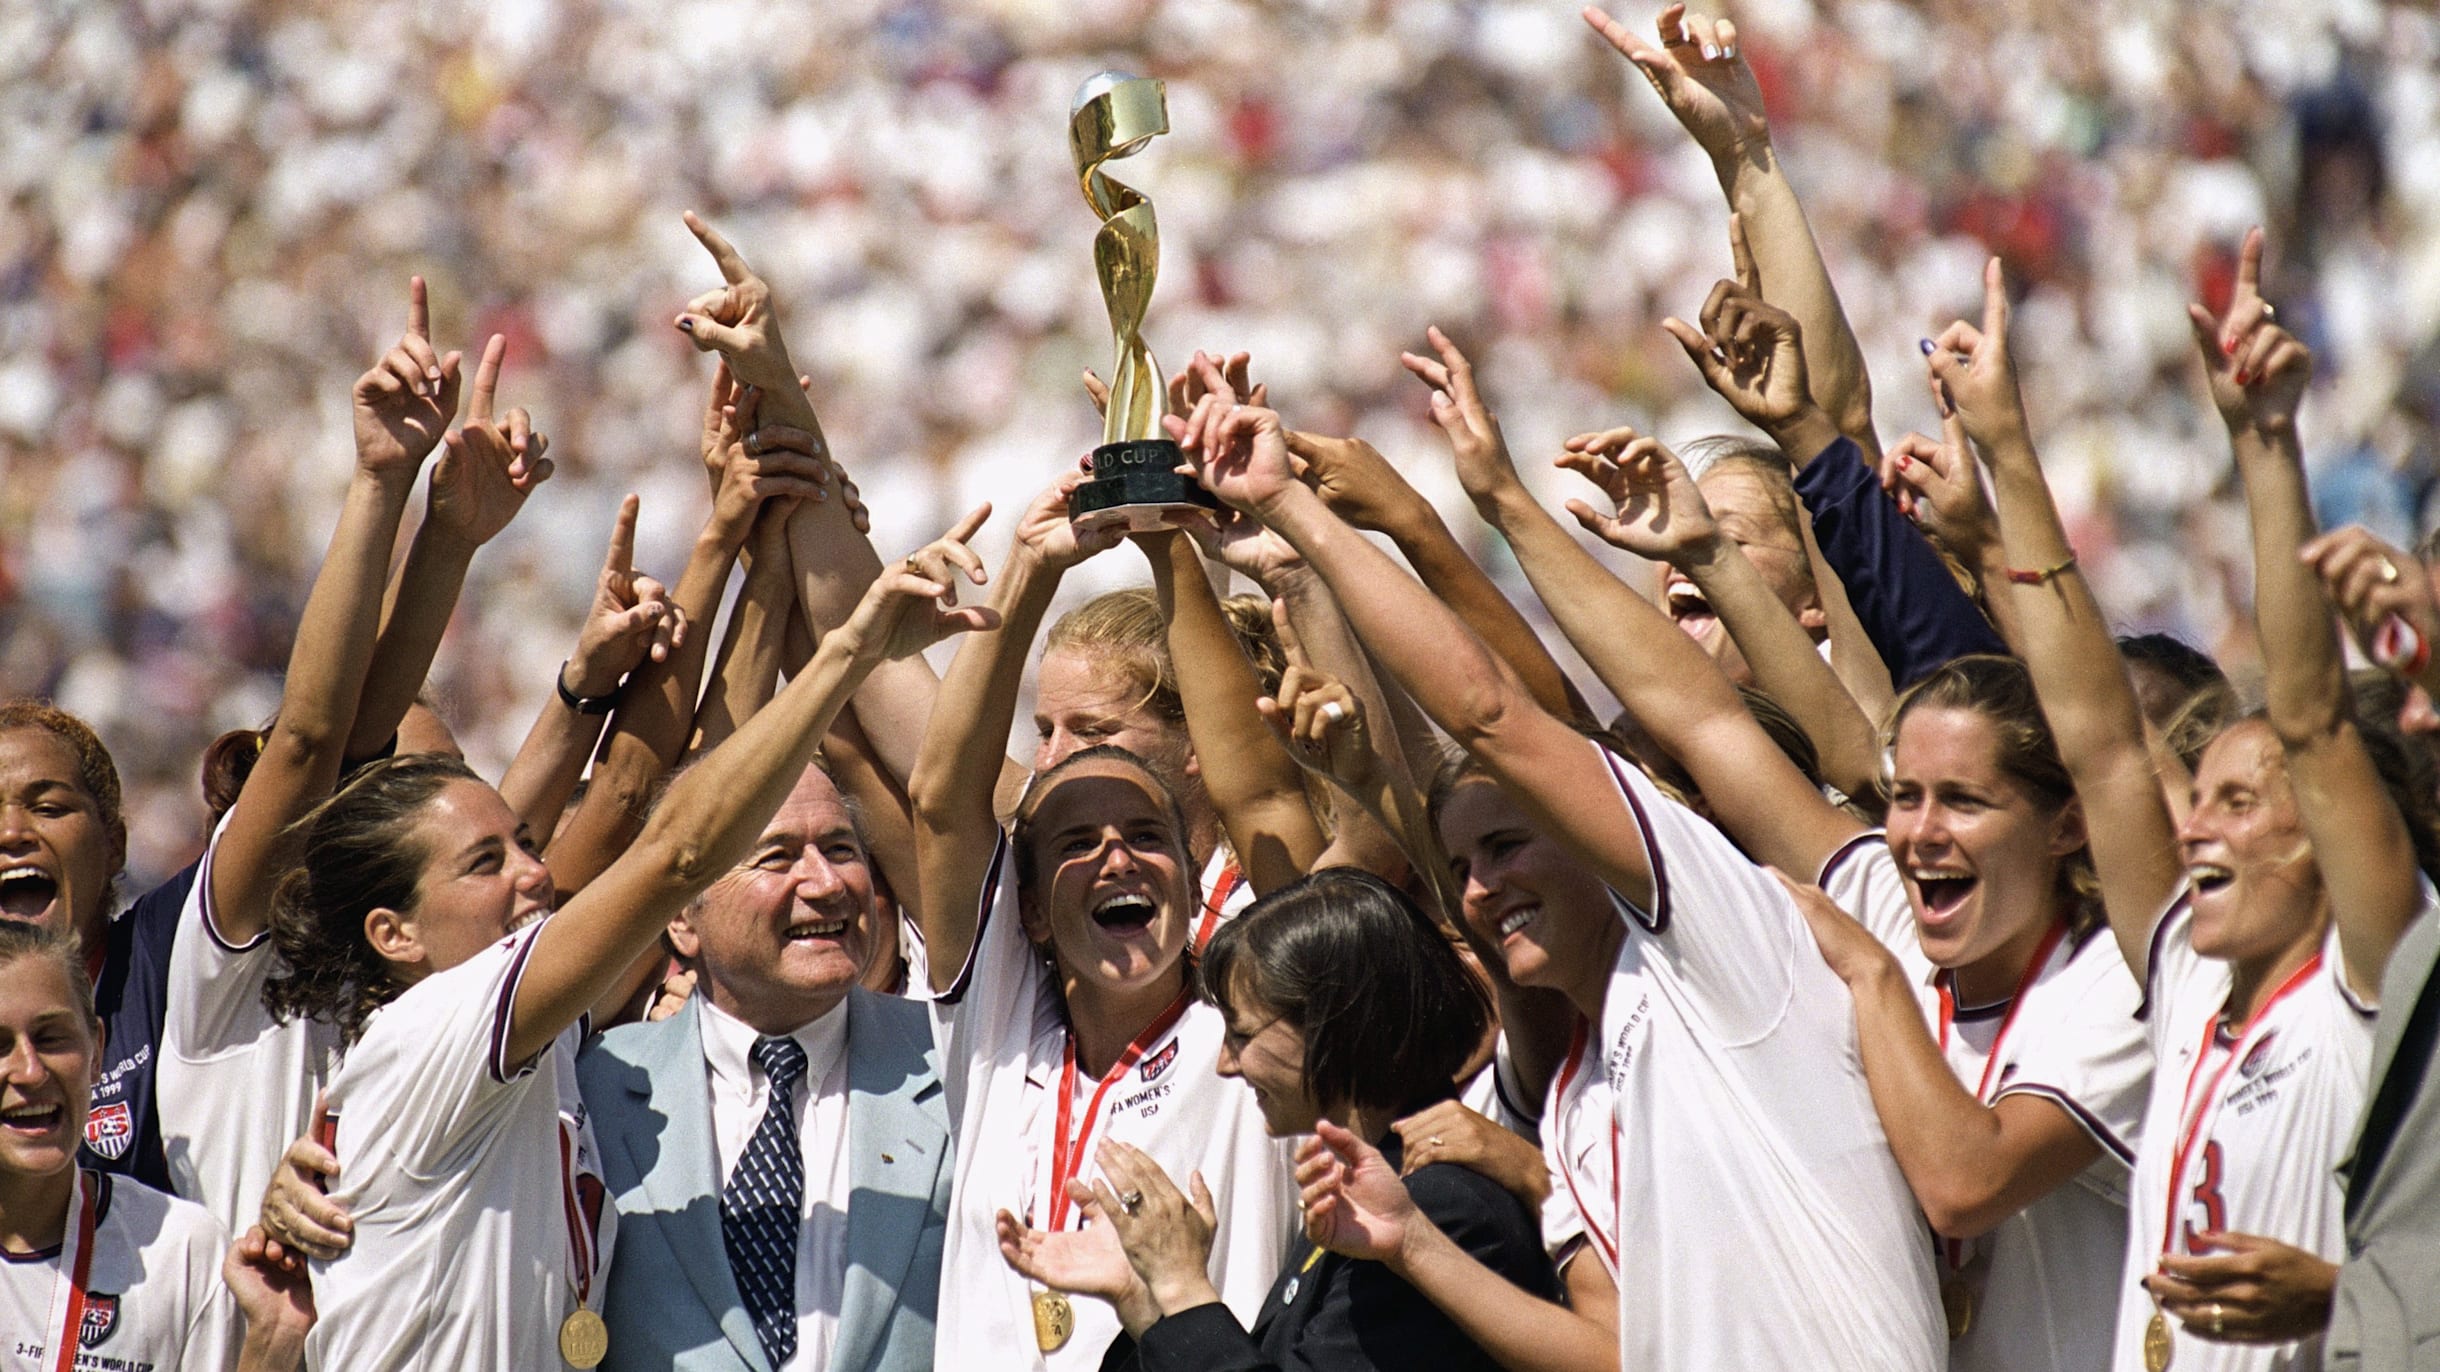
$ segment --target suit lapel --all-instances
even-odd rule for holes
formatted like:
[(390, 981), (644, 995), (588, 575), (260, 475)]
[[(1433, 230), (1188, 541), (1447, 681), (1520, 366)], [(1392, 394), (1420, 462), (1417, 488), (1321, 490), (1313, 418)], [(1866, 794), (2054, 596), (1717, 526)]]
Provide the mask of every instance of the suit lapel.
[(651, 1113), (658, 1116), (657, 1161), (643, 1176), (646, 1201), (666, 1220), (661, 1232), (706, 1310), (714, 1313), (726, 1338), (753, 1372), (772, 1372), (730, 1271), (718, 1213), (718, 1162), (712, 1131), (710, 1093), (698, 1001), (691, 999), (655, 1039), (652, 1057), (645, 1062)]
[(939, 1085), (924, 1061), (928, 1042), (915, 1041), (869, 1007), (870, 992), (852, 989), (848, 1007), (849, 1101), (847, 1137), (851, 1199), (845, 1244), (846, 1279), (832, 1368), (858, 1372), (869, 1366), (889, 1324), (911, 1262), (925, 1230), (942, 1168), (947, 1165), (949, 1144)]

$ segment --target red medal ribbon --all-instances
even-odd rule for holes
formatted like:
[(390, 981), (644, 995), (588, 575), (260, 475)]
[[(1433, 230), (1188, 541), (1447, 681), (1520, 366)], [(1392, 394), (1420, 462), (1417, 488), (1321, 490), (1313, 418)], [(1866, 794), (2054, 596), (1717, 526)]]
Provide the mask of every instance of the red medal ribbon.
[[(1564, 1165), (1559, 1170), (1562, 1181), (1566, 1184), (1587, 1232), (1613, 1274), (1619, 1271), (1618, 1245), (1614, 1238), (1604, 1233), (1586, 1204), (1571, 1168)], [(1589, 1045), (1590, 1021), (1578, 1017), (1568, 1055), (1562, 1065), (1553, 1099), (1562, 1102), (1583, 1064)], [(1607, 1122), (1612, 1170), (1611, 1214), (1615, 1217), (1617, 1180), (1619, 1176), (1620, 1131), (1614, 1107), (1608, 1114)], [(1562, 1149), (1562, 1164), (1567, 1153)]]
[(588, 1306), (590, 1285), (595, 1274), (596, 1256), (594, 1245), (596, 1234), (592, 1226), (587, 1223), (584, 1207), (579, 1195), (570, 1128), (562, 1121), (559, 1132), (563, 1182), (563, 1198), (571, 1256), (575, 1272), (572, 1282), (577, 1306)]
[(1206, 946), (1216, 929), (1227, 902), (1244, 879), (1242, 870), (1233, 859), (1226, 863), (1214, 884), (1211, 895), (1206, 899), (1191, 945), (1198, 952)]
[[(2002, 1055), (2001, 1051), (2032, 984), (2046, 968), (2068, 929), (2065, 920), (2055, 923), (2045, 935), (2019, 979), (1985, 1061), (1974, 1095), (1980, 1104), (1989, 1105), (1988, 1091)], [(1939, 1004), (1938, 1042), (1944, 1058), (1956, 1012), (1952, 973), (1937, 980)], [(1956, 1270), (1964, 1266), (1965, 1245), (1963, 1240), (1944, 1240), (1949, 1267)]]
[(2206, 1114), (2217, 1115), (2210, 1105), (2229, 1068), (2240, 1061), (2277, 1004), (2309, 980), (2322, 967), (2324, 955), (2319, 951), (2281, 983), (2242, 1029), (2236, 1042), (2205, 1086), (2198, 1106), (2194, 1086), (2210, 1056), (2212, 1041), (2220, 1027), (2222, 1015), (2215, 1013), (2206, 1023), (2193, 1067), (2181, 1097), (2180, 1118), (2184, 1123), (2178, 1143), (2172, 1153), (2162, 1248), (2165, 1256), (2175, 1245), (2186, 1165)]
[(1088, 1104), (1083, 1129), (1071, 1138), (1072, 1114), (1078, 1076), (1074, 1034), (1071, 1029), (1064, 1040), (1050, 1186), (1048, 1230), (1055, 1232), (1063, 1228), (1071, 1203), (1066, 1187), (1082, 1167), (1086, 1143), (1100, 1121), (1105, 1095), (1179, 1019), (1192, 1001), (1194, 992), (1187, 988), (1128, 1044), (1113, 1065), (1101, 1078)]
[(88, 1182), (82, 1168), (74, 1168), (71, 1177), (70, 1211), (76, 1215), (76, 1223), (66, 1232), (52, 1299), (52, 1327), (57, 1333), (47, 1347), (53, 1372), (70, 1372), (79, 1343), (92, 1262), (97, 1221), (97, 1188)]

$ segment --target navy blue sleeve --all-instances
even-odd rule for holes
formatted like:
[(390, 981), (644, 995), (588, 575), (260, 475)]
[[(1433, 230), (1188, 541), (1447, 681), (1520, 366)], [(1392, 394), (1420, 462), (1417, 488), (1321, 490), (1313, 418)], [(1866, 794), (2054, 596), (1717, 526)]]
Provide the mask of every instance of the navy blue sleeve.
[(1950, 659), (1970, 654), (2005, 654), (2009, 650), (1969, 596), (1959, 586), (1929, 541), (1887, 496), (1854, 441), (1842, 436), (1795, 473), (1794, 488), (1812, 519), (1815, 539), (1824, 559), (1843, 584), (1862, 627), (1887, 666), (1894, 684), (1902, 690)]
[(105, 1031), (104, 1056), (89, 1108), (83, 1157), (86, 1164), (105, 1171), (122, 1172), (165, 1192), (171, 1190), (159, 1128), (153, 1084), (164, 1034), (171, 959), (180, 916), (200, 867), (192, 864), (140, 898), (112, 922), (95, 990), (96, 1009)]

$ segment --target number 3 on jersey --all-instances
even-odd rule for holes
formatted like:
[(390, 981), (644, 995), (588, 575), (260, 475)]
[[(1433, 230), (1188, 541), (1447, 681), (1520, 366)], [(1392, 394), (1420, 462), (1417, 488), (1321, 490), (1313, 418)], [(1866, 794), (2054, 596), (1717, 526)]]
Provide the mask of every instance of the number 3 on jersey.
[(2200, 1207), (2204, 1224), (2199, 1230), (2192, 1222), (2193, 1213), (2191, 1209), (2183, 1233), (2183, 1244), (2188, 1253), (2196, 1252), (2198, 1234), (2224, 1232), (2226, 1228), (2225, 1202), (2222, 1194), (2223, 1172), (2223, 1147), (2216, 1139), (2205, 1143), (2200, 1176), (2196, 1180), (2190, 1194), (2190, 1205)]

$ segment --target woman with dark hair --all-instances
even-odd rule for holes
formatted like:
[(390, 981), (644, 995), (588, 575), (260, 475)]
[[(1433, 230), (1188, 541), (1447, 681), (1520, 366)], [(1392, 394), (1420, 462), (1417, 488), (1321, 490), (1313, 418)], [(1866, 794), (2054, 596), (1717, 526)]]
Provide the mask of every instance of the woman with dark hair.
[[(1327, 1122), (1384, 1151), (1394, 1168), (1401, 1151), (1394, 1120), (1454, 1094), (1453, 1082), (1479, 1045), (1491, 1013), (1481, 983), (1466, 971), (1445, 935), (1400, 891), (1366, 872), (1332, 867), (1266, 896), (1214, 937), (1199, 973), (1200, 995), (1224, 1013), (1228, 1029), (1217, 1071), (1249, 1086), (1274, 1137), (1300, 1136)], [(1135, 1365), (1172, 1369), (1293, 1367), (1318, 1369), (1491, 1368), (1499, 1365), (1424, 1295), (1381, 1264), (1343, 1257), (1308, 1241), (1296, 1246), (1249, 1331), (1221, 1302), (1206, 1273), (1212, 1204), (1200, 1174), (1190, 1178), (1191, 1201), (1154, 1160), (1121, 1144), (1104, 1151), (1102, 1179), (1071, 1189), (1095, 1221), (1080, 1232), (1048, 1234), (1000, 1217), (1001, 1248), (1011, 1264), (1037, 1281), (1109, 1300), (1137, 1343)], [(1485, 1268), (1528, 1292), (1551, 1297), (1556, 1289), (1533, 1212), (1490, 1179), (1453, 1163), (1432, 1163), (1405, 1178), (1419, 1209)]]

